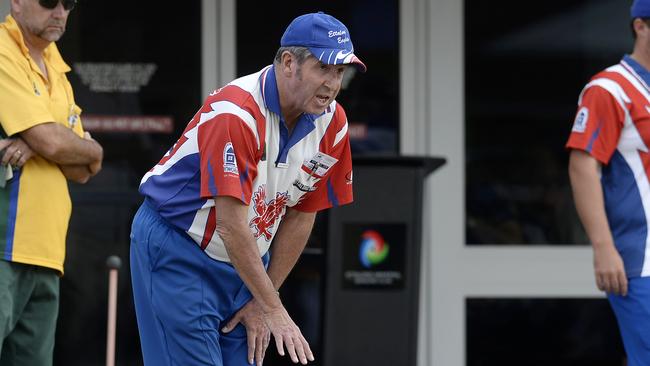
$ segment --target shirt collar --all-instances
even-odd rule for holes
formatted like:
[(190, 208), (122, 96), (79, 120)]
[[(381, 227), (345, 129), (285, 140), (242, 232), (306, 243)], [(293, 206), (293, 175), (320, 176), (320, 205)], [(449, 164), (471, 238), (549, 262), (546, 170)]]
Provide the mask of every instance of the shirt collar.
[(629, 55), (626, 54), (623, 58), (623, 61), (629, 65), (642, 79), (646, 84), (650, 85), (650, 71), (646, 70), (643, 66), (636, 61)]
[(266, 73), (263, 73), (264, 80), (263, 91), (263, 95), (266, 106), (268, 109), (280, 116), (280, 119), (282, 119), (281, 109), (279, 99), (279, 92), (277, 88), (277, 82), (275, 76), (275, 68), (273, 64)]
[[(70, 67), (66, 64), (61, 56), (55, 43), (51, 42), (45, 49), (43, 53), (43, 57), (48, 63), (52, 67), (57, 71), (64, 73), (70, 71)], [(11, 15), (7, 15), (4, 25), (12, 39), (17, 43), (25, 57), (30, 58), (29, 50), (25, 44), (22, 33), (16, 21)]]

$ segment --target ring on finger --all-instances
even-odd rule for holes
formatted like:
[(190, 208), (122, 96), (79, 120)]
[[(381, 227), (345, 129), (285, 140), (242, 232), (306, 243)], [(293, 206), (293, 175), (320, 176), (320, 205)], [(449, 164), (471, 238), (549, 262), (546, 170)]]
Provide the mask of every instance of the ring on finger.
[(18, 156), (22, 155), (22, 153), (19, 149), (17, 151), (16, 149), (16, 154), (20, 155)]

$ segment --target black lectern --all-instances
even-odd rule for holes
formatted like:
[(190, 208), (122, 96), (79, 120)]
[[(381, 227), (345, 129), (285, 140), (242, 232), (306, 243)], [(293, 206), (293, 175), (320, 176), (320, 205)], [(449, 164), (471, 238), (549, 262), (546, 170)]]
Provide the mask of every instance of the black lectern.
[(415, 366), (417, 356), (417, 344), (420, 253), (422, 233), (422, 208), (424, 181), (427, 175), (444, 164), (445, 159), (428, 157), (365, 157), (354, 159), (354, 203), (330, 210), (329, 215), (325, 278), (324, 334), (322, 359), (325, 366), (355, 366), (362, 365), (385, 366)]

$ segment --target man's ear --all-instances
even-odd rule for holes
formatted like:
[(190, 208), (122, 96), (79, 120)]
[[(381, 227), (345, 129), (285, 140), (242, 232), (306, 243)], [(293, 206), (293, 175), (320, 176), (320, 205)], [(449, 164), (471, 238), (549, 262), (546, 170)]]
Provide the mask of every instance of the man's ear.
[(281, 68), (281, 71), (287, 75), (291, 75), (293, 70), (294, 62), (294, 56), (291, 52), (287, 51), (284, 51), (281, 56), (281, 60), (280, 64)]
[(637, 18), (633, 20), (633, 27), (637, 35), (637, 37), (642, 34), (646, 31), (647, 31), (647, 25), (644, 20), (640, 18)]

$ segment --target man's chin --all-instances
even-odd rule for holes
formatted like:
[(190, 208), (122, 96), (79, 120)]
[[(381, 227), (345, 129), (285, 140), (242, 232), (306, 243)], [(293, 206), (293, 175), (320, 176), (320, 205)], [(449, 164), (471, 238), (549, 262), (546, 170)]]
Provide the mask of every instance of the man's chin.
[(327, 109), (327, 108), (330, 105), (322, 107), (320, 106), (315, 106), (311, 108), (307, 111), (307, 113), (315, 115), (319, 115), (324, 113)]
[(45, 31), (40, 34), (39, 37), (49, 42), (57, 42), (62, 36), (64, 32), (62, 31)]

